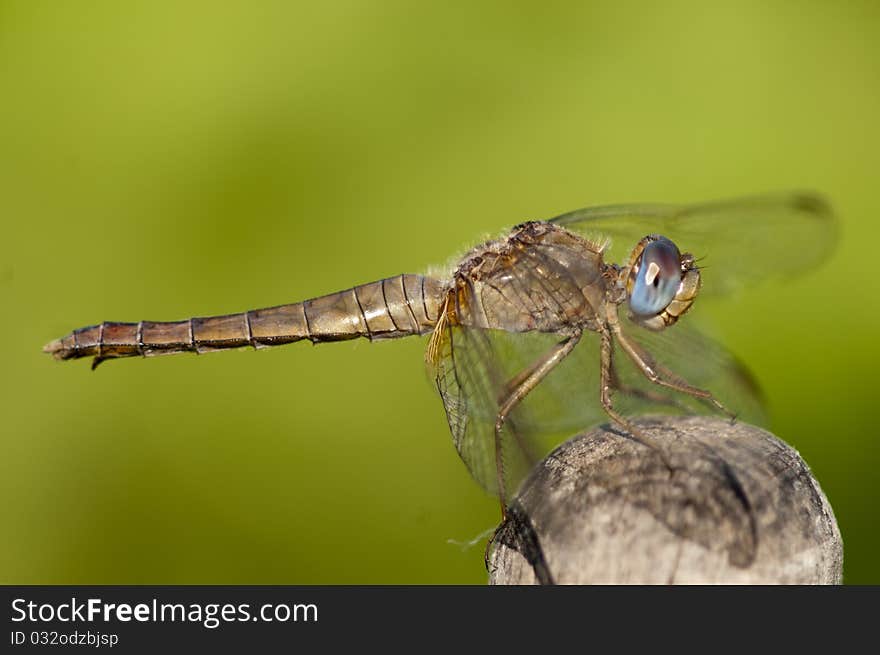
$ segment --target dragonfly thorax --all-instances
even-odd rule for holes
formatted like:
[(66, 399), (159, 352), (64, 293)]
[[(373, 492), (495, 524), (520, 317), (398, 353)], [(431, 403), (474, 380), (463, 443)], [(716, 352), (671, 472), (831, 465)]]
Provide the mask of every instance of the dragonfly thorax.
[(608, 281), (600, 247), (588, 240), (563, 228), (544, 222), (528, 222), (515, 227), (506, 238), (488, 242), (472, 250), (457, 268), (454, 275), (454, 312), (458, 323), (465, 326), (520, 332), (535, 330), (545, 332), (567, 332), (575, 328), (596, 329), (598, 317), (603, 316)]

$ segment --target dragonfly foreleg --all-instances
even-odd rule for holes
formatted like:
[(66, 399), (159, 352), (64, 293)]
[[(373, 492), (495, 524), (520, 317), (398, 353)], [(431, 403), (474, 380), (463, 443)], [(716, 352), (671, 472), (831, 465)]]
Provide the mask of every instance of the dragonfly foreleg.
[[(505, 422), (512, 411), (574, 348), (580, 340), (581, 332), (576, 332), (555, 346), (544, 356), (536, 362), (528, 369), (516, 376), (506, 385), (504, 395), (498, 399), (498, 411), (496, 418), (494, 433), (495, 456), (498, 479), (498, 487), (503, 519), (507, 516), (507, 502), (504, 475), (504, 469), (503, 446), (501, 436)], [(522, 449), (524, 444), (519, 444)]]
[(735, 420), (736, 415), (719, 401), (711, 392), (690, 385), (676, 374), (660, 364), (643, 348), (635, 342), (628, 339), (618, 327), (615, 333), (616, 338), (629, 357), (650, 382), (697, 398), (707, 403), (712, 407), (728, 416), (731, 420)]
[(621, 380), (613, 360), (611, 363), (610, 384), (614, 391), (652, 403), (674, 407), (685, 411), (687, 407), (675, 398), (669, 395), (645, 389), (641, 389), (625, 383)]

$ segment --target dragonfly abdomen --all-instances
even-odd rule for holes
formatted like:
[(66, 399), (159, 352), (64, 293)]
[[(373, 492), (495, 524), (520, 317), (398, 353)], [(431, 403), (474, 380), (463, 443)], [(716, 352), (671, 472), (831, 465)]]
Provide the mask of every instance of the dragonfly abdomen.
[(93, 367), (105, 359), (135, 356), (150, 356), (183, 352), (204, 352), (248, 346), (265, 347), (307, 340), (314, 343), (345, 340), (363, 337), (371, 339), (392, 338), (423, 334), (431, 330), (437, 322), (440, 301), (444, 296), (444, 286), (440, 281), (419, 275), (403, 274), (302, 302), (220, 316), (198, 317), (172, 322), (141, 321), (137, 323), (106, 322), (78, 329), (44, 346), (44, 351), (61, 360), (95, 356)]

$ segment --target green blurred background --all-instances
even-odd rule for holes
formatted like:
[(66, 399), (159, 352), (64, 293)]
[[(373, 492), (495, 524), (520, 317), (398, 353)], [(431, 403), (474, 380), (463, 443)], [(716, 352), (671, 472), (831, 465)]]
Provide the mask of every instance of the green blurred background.
[(877, 380), (880, 277), (876, 272), (880, 154), (880, 5), (874, 2), (418, 3), (386, 2), (97, 3), (0, 2), (0, 338), (2, 433), (0, 583), (483, 583), (482, 543), (464, 550), (447, 540), (467, 541), (497, 523), (497, 504), (472, 482), (452, 447), (440, 402), (422, 370), (423, 341), (363, 342), (112, 362), (91, 373), (85, 361), (58, 364), (39, 351), (44, 343), (80, 326), (105, 320), (170, 320), (291, 302), (401, 272), (421, 272), (513, 223), (601, 202), (705, 200), (789, 188), (815, 188), (829, 195), (840, 215), (842, 241), (824, 269), (698, 310), (754, 371), (769, 396), (773, 431), (798, 449), (809, 463), (834, 507), (845, 541), (845, 582), (880, 583)]

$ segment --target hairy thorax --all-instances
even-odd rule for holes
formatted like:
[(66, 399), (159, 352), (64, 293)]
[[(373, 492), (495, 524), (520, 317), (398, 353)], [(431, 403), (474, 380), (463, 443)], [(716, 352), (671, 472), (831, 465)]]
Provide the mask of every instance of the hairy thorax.
[(610, 283), (611, 270), (605, 266), (599, 246), (567, 230), (545, 222), (527, 222), (515, 227), (507, 237), (478, 246), (466, 255), (454, 273), (451, 308), (455, 322), (462, 325), (519, 332), (535, 330), (545, 332), (564, 332), (579, 328), (595, 330), (603, 315), (606, 289)]

